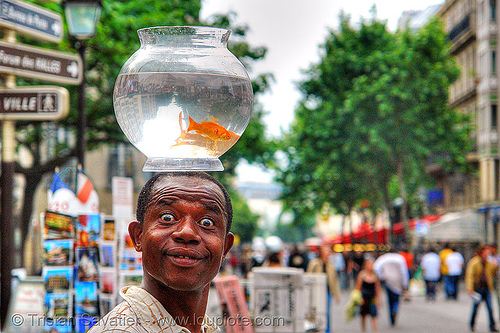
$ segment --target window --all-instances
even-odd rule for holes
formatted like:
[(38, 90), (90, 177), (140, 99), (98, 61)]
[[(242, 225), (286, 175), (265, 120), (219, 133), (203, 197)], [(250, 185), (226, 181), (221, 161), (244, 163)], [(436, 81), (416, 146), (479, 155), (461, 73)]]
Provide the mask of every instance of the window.
[(498, 159), (494, 159), (494, 180), (493, 182), (494, 200), (498, 200), (499, 198), (499, 191), (500, 171), (500, 160)]
[(491, 51), (491, 70), (492, 74), (496, 74), (496, 51)]
[(491, 22), (496, 22), (496, 0), (490, 0), (490, 14)]
[(491, 112), (491, 128), (492, 130), (496, 130), (497, 129), (498, 119), (498, 115), (497, 106), (496, 104), (492, 104), (490, 108)]

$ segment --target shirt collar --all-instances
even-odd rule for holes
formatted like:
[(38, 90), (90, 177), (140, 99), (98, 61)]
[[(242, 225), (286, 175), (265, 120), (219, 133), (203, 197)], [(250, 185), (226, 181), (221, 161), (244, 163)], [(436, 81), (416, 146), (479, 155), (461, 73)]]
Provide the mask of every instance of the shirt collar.
[[(141, 325), (148, 331), (152, 333), (164, 332), (183, 333), (192, 333), (184, 327), (177, 325), (174, 319), (166, 310), (160, 302), (152, 295), (141, 287), (133, 286), (126, 286), (120, 290), (120, 294), (128, 303), (136, 314)], [(219, 331), (218, 328), (207, 315), (205, 315), (201, 329), (202, 333), (214, 333)]]

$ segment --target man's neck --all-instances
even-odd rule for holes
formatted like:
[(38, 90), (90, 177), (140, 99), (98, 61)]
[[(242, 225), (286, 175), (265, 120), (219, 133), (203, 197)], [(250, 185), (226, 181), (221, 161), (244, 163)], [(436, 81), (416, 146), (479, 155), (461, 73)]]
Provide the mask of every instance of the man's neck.
[(203, 289), (195, 291), (183, 291), (173, 290), (160, 283), (144, 271), (144, 275), (142, 287), (157, 299), (162, 304), (165, 309), (173, 318), (178, 325), (186, 328), (192, 333), (201, 333), (201, 328), (205, 315), (208, 299), (209, 287), (208, 285)]

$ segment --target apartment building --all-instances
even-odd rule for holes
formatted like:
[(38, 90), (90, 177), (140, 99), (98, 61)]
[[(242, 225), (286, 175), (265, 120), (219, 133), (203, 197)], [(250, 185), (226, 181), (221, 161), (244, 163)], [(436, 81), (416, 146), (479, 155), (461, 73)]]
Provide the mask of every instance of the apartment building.
[(499, 225), (498, 221), (500, 210), (500, 145), (499, 135), (500, 123), (498, 112), (499, 75), (498, 66), (498, 18), (497, 0), (446, 0), (437, 13), (443, 18), (449, 38), (452, 44), (450, 50), (461, 70), (460, 78), (450, 87), (450, 105), (460, 111), (469, 114), (476, 127), (472, 138), (474, 145), (474, 150), (468, 157), (469, 162), (476, 172), (472, 175), (462, 176), (463, 184), (461, 193), (454, 193), (450, 187), (443, 186), (448, 193), (448, 197), (443, 206), (446, 210), (457, 210), (461, 208), (474, 208), (483, 215), (483, 219), (486, 228), (484, 237), (485, 241), (499, 243)]
[[(441, 201), (438, 206), (438, 210), (444, 211), (457, 210), (474, 207), (486, 202), (491, 202), (499, 199), (498, 176), (499, 178), (498, 150), (492, 148), (498, 145), (496, 106), (496, 100), (492, 101), (490, 92), (494, 90), (490, 80), (495, 74), (491, 65), (490, 36), (483, 26), (488, 26), (485, 22), (488, 18), (484, 9), (480, 9), (480, 2), (476, 0), (446, 0), (436, 12), (443, 19), (448, 36), (451, 43), (450, 52), (455, 58), (460, 70), (460, 75), (450, 88), (449, 100), (450, 106), (463, 113), (469, 115), (474, 124), (475, 129), (471, 137), (473, 144), (473, 150), (467, 157), (473, 172), (469, 174), (465, 174), (458, 172), (452, 175), (444, 174), (439, 165), (430, 159), (428, 170), (437, 180), (437, 185), (435, 191), (441, 191)], [(493, 119), (495, 126), (490, 125)]]

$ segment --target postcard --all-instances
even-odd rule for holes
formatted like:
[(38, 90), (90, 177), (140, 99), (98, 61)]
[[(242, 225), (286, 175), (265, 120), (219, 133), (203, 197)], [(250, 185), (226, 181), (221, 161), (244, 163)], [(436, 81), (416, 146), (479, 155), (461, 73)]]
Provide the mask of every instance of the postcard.
[(100, 281), (99, 279), (101, 292), (107, 294), (113, 294), (116, 290), (115, 291), (116, 279), (116, 272), (114, 268), (107, 268), (101, 267), (99, 271)]
[(66, 266), (72, 264), (73, 260), (73, 239), (55, 239), (51, 240), (44, 240), (44, 264), (48, 266)]
[(75, 252), (75, 264), (76, 280), (81, 281), (98, 281), (99, 277), (98, 272), (99, 252), (97, 247), (76, 247)]
[(76, 315), (98, 315), (99, 308), (98, 299), (98, 293), (97, 282), (75, 281), (75, 311)]
[(101, 242), (99, 247), (100, 253), (100, 263), (102, 267), (114, 267), (115, 263), (116, 249), (116, 245), (112, 242)]
[(88, 247), (97, 246), (100, 233), (100, 228), (101, 216), (98, 214), (92, 214), (88, 215), (79, 215), (77, 219), (76, 226), (76, 246)]
[(113, 309), (116, 305), (116, 296), (114, 295), (104, 294), (100, 294), (99, 298), (100, 310), (100, 314), (101, 318), (104, 316)]
[(42, 273), (44, 280), (46, 292), (50, 293), (61, 291), (66, 291), (70, 290), (72, 286), (73, 276), (73, 266), (44, 266)]
[(105, 217), (102, 226), (101, 235), (102, 233), (101, 239), (105, 241), (114, 241), (115, 239), (115, 230), (116, 230), (115, 226), (115, 222), (114, 218), (110, 217)]
[(43, 220), (44, 226), (43, 233), (44, 239), (68, 239), (74, 237), (75, 219), (73, 216), (50, 211), (46, 211), (43, 215)]
[(78, 333), (84, 333), (86, 332), (99, 321), (99, 317), (97, 315), (95, 316), (83, 315), (81, 316), (76, 316), (75, 321), (75, 332)]
[(133, 249), (126, 248), (128, 249), (124, 249), (120, 255), (120, 269), (123, 270), (142, 270), (142, 254), (134, 249), (132, 248)]
[(46, 293), (45, 298), (44, 306), (45, 312), (45, 316), (49, 318), (64, 317), (68, 317), (72, 316), (73, 309), (72, 304), (72, 297), (71, 293)]

